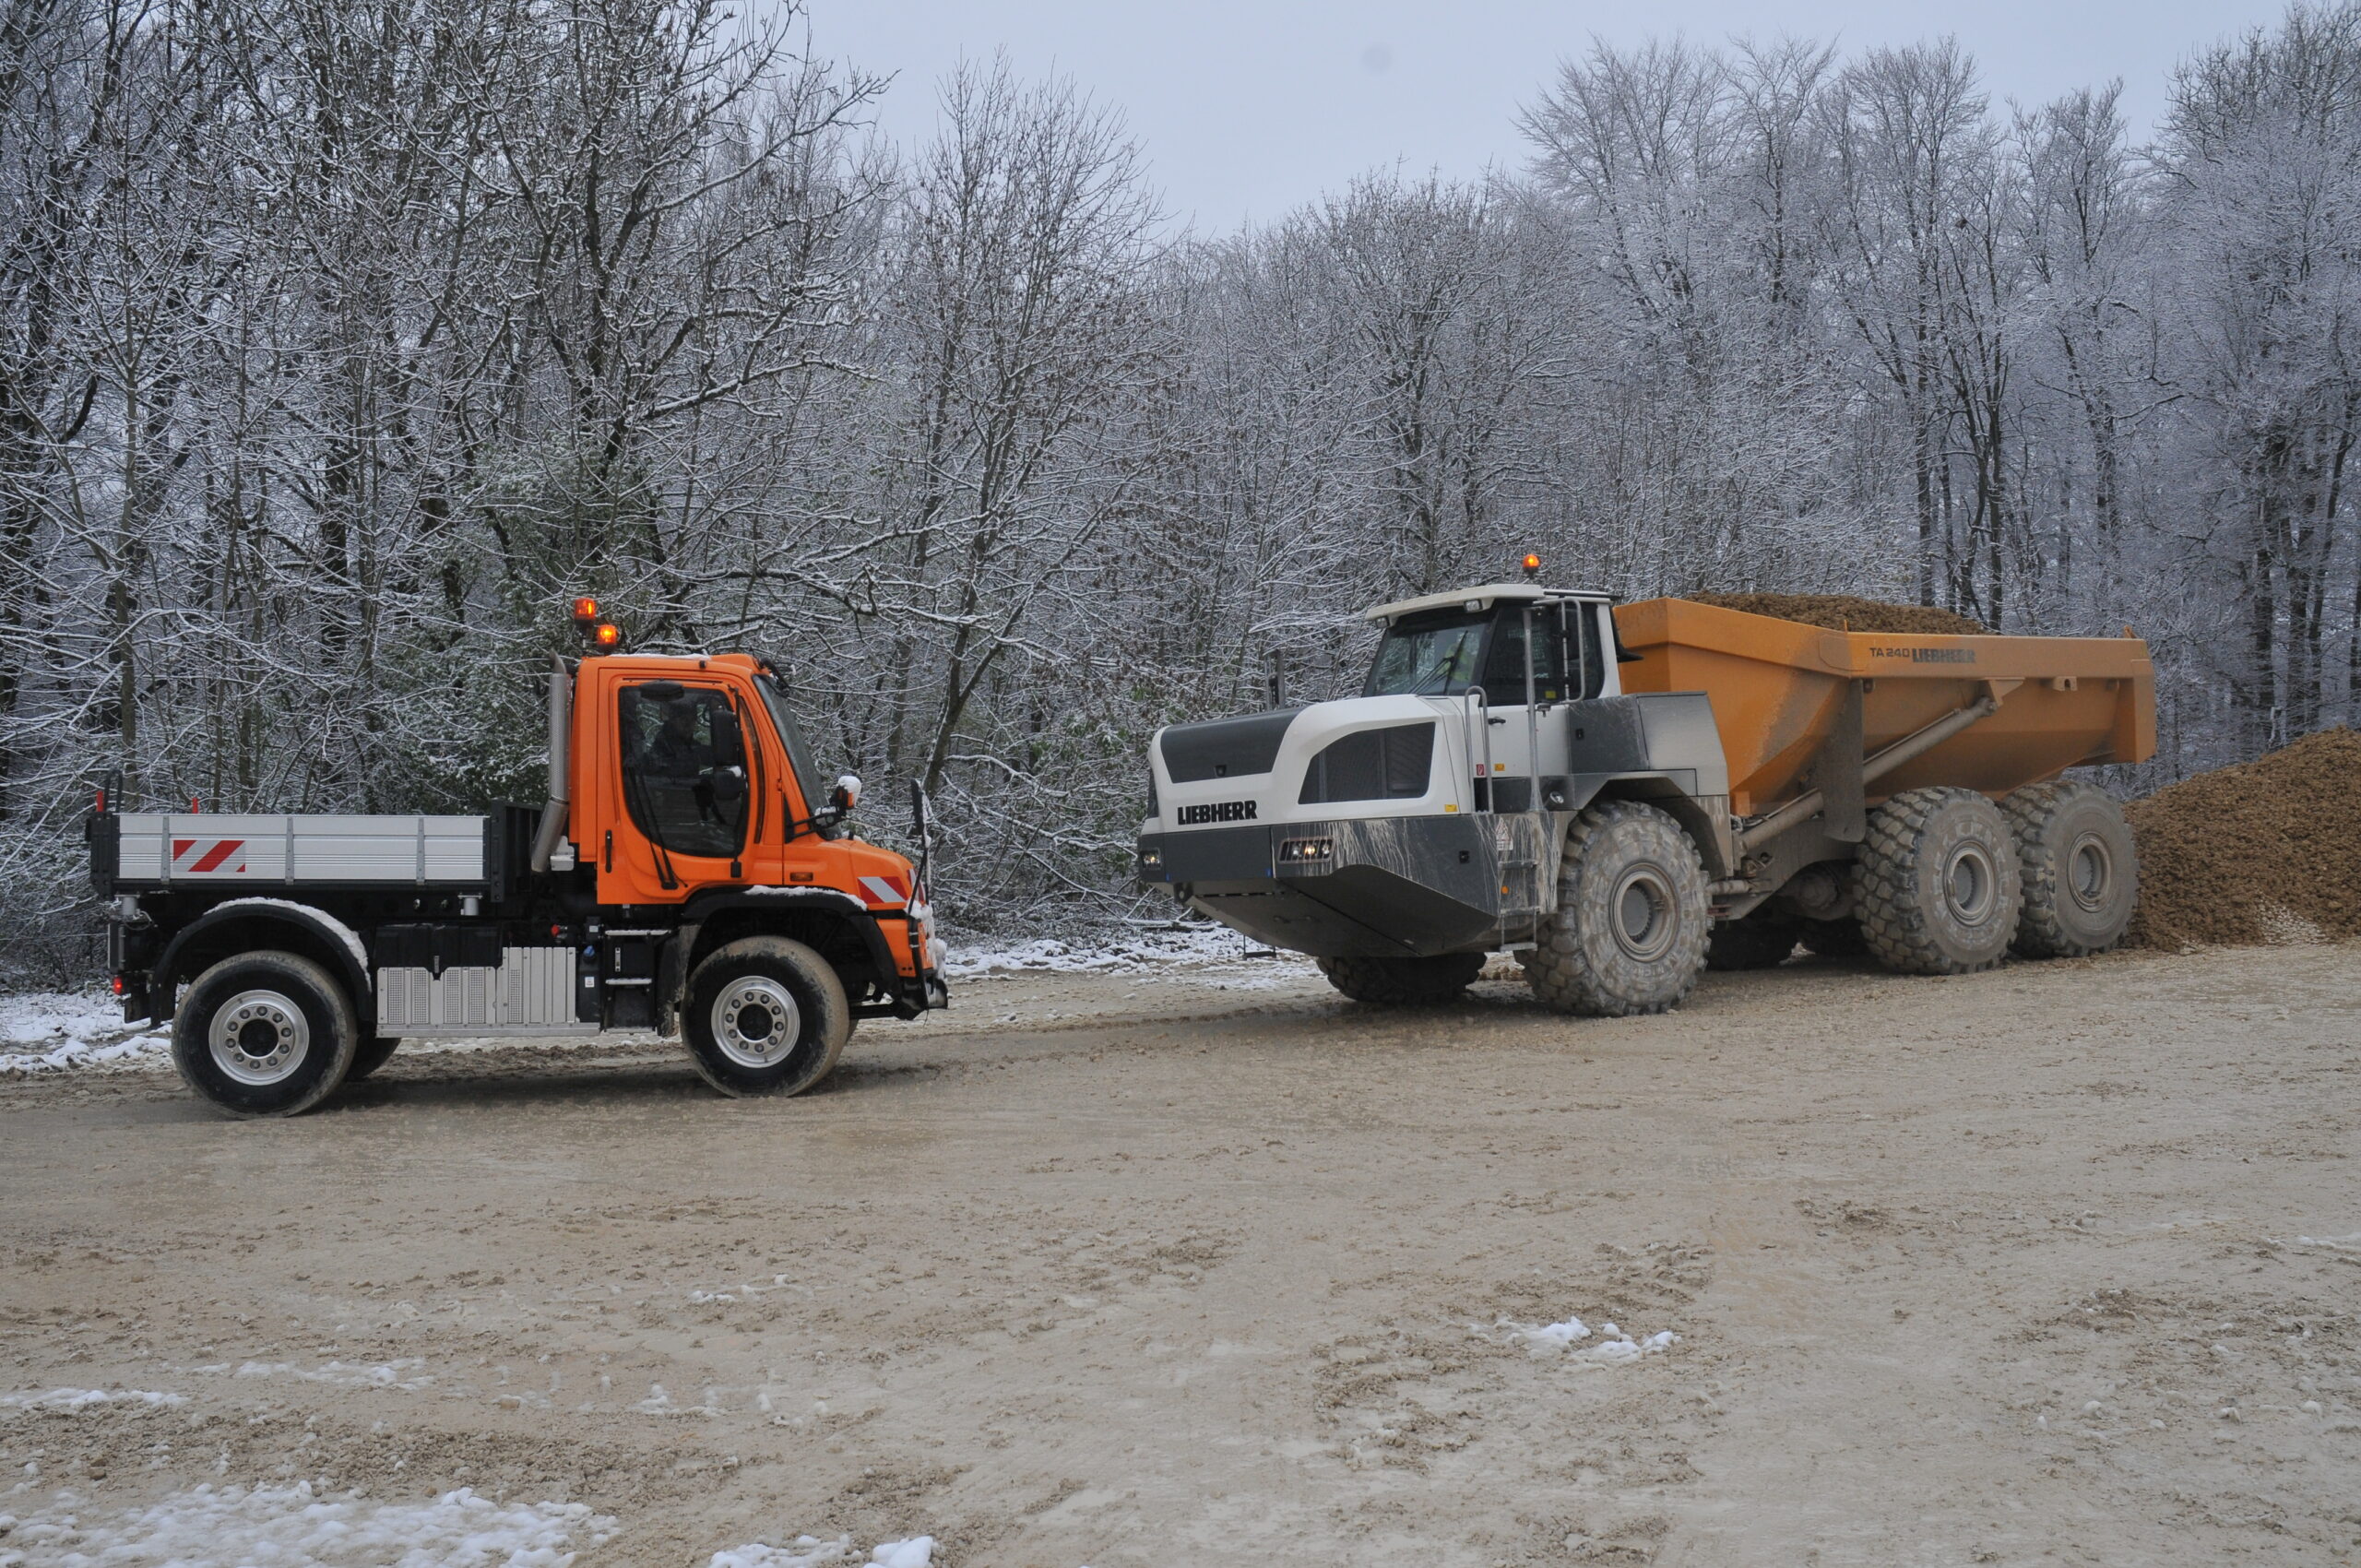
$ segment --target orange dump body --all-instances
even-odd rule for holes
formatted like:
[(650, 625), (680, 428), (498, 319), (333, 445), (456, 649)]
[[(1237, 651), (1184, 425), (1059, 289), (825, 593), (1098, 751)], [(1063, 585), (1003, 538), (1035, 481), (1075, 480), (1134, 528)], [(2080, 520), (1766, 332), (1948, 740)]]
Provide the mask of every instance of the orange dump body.
[(2078, 765), (2142, 762), (2154, 751), (2154, 674), (2144, 641), (2135, 637), (2088, 638), (1838, 632), (1670, 598), (1622, 605), (1614, 612), (1620, 637), (1637, 661), (1620, 666), (1626, 692), (1703, 691), (1709, 695), (1726, 754), (1736, 814), (1755, 815), (1800, 792), (1799, 780), (1839, 718), (1851, 681), (1863, 682), (1864, 752), (1869, 755), (1987, 695), (2000, 698), (1998, 710), (1871, 784), (1869, 802), (1933, 784), (1971, 788), (1997, 797)]

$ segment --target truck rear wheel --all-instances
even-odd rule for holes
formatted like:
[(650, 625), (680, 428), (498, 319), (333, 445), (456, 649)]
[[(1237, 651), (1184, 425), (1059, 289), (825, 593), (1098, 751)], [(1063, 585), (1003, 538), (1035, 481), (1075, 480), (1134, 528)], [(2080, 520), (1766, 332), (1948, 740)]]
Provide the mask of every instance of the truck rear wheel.
[(2016, 847), (2008, 821), (1998, 806), (1975, 790), (1937, 786), (1897, 794), (1871, 814), (1857, 861), (1861, 930), (1870, 953), (1890, 970), (1916, 974), (1967, 974), (1992, 968), (2003, 959), (2017, 931), (2022, 883)]
[(2138, 870), (2133, 838), (2118, 803), (2102, 790), (2082, 782), (2059, 782), (2020, 789), (2005, 799), (2002, 807), (2015, 836), (2023, 885), (2023, 902), (2012, 949), (2024, 957), (2079, 956), (2107, 950), (2122, 939), (2137, 903)]
[(726, 944), (700, 962), (690, 977), (682, 1011), (682, 1031), (699, 1075), (724, 1095), (801, 1094), (821, 1082), (835, 1066), (851, 1032), (851, 1012), (840, 978), (818, 953), (803, 944), (779, 937), (750, 937)]
[(1792, 956), (1800, 938), (1800, 923), (1797, 919), (1768, 910), (1758, 910), (1735, 921), (1721, 921), (1713, 926), (1706, 949), (1706, 968), (1716, 970), (1743, 970), (1776, 967)]
[(242, 1116), (293, 1115), (312, 1108), (345, 1080), (355, 1056), (359, 1033), (353, 1004), (344, 989), (323, 967), (307, 958), (281, 951), (258, 951), (228, 957), (200, 973), (175, 1011), (172, 1046), (175, 1065), (191, 1089), (224, 1111)]
[(1481, 954), (1456, 954), (1427, 957), (1322, 957), (1315, 962), (1335, 989), (1352, 1000), (1373, 1004), (1408, 1005), (1446, 1004), (1457, 997), (1480, 973), (1487, 958)]
[(1560, 876), (1558, 909), (1543, 924), (1525, 971), (1536, 997), (1552, 1007), (1584, 1015), (1615, 1016), (1663, 1012), (1688, 997), (1704, 966), (1709, 932), (1706, 876), (1695, 845), (1669, 814), (1639, 802), (1612, 802), (1581, 813), (1569, 831)]

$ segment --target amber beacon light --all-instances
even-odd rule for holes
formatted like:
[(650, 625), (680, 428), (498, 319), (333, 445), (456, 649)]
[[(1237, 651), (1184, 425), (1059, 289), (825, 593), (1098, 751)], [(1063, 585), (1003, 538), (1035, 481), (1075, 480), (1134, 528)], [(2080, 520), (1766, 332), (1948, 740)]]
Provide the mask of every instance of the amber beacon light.
[(1523, 556), (1521, 564), (1524, 571), (1528, 577), (1536, 577), (1541, 568), (1542, 563), (1537, 553), (1528, 552)]

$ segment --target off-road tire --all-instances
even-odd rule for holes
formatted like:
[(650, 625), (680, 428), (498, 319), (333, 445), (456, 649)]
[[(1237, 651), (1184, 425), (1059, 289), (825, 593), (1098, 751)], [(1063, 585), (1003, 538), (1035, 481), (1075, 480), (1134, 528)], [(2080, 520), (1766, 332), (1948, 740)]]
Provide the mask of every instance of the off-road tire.
[(717, 1090), (730, 1097), (801, 1094), (823, 1081), (836, 1065), (852, 1029), (851, 1010), (841, 980), (826, 960), (801, 942), (763, 935), (732, 942), (701, 960), (690, 976), (681, 1014), (681, 1030), (696, 1071)]
[(360, 1032), (352, 1001), (343, 986), (320, 964), (290, 952), (265, 950), (233, 956), (208, 968), (191, 983), (174, 1013), (172, 1051), (176, 1068), (193, 1091), (224, 1112), (240, 1117), (289, 1116), (310, 1110), (346, 1080), (355, 1056)]
[(374, 1036), (358, 1045), (352, 1064), (344, 1076), (347, 1083), (362, 1081), (371, 1075), (389, 1061), (401, 1042), (398, 1037)]
[(1869, 953), (1888, 968), (1899, 973), (1940, 975), (1972, 974), (1997, 966), (2007, 955), (2018, 923), (2022, 880), (2014, 837), (2002, 811), (1976, 790), (1937, 786), (1895, 795), (1870, 815), (1858, 860), (1860, 925)]
[(1321, 957), (1315, 962), (1337, 991), (1356, 1002), (1383, 1005), (1442, 1004), (1454, 1000), (1481, 973), (1487, 956), (1470, 953), (1422, 957)]
[(1869, 951), (1858, 919), (1849, 916), (1836, 920), (1803, 919), (1798, 939), (1807, 950), (1819, 956), (1830, 958), (1847, 958), (1864, 956)]
[(2102, 790), (2080, 781), (2064, 781), (2019, 789), (2001, 802), (2018, 848), (2023, 898), (2011, 950), (2025, 957), (2081, 956), (2111, 949), (2122, 939), (2138, 902), (2138, 868), (2134, 840), (2118, 802)]
[(1569, 829), (1560, 873), (1557, 909), (1543, 923), (1525, 972), (1536, 998), (1553, 1008), (1588, 1016), (1620, 1016), (1664, 1012), (1689, 997), (1704, 966), (1710, 923), (1706, 875), (1696, 847), (1673, 818), (1656, 808), (1631, 802), (1610, 802), (1584, 811)]
[(1786, 961), (1793, 953), (1800, 938), (1800, 921), (1795, 918), (1759, 909), (1738, 920), (1716, 922), (1712, 928), (1706, 949), (1706, 968), (1714, 970), (1745, 970), (1773, 968)]

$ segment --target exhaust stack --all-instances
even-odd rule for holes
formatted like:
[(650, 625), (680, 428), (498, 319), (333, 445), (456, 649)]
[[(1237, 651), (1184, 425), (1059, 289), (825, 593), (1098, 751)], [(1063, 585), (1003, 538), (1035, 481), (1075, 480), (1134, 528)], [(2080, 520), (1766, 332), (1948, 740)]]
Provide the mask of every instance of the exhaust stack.
[(538, 873), (547, 873), (568, 822), (570, 793), (571, 709), (572, 679), (562, 659), (553, 658), (548, 690), (548, 797), (541, 815), (531, 857), (531, 869)]

